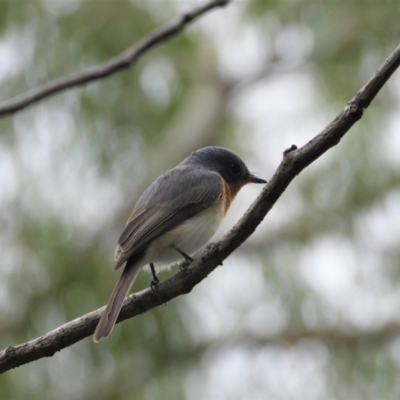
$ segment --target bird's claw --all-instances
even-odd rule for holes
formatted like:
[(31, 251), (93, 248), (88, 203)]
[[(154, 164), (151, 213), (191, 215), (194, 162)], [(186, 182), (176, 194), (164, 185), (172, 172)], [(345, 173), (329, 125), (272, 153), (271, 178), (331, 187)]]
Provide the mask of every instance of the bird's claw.
[(186, 269), (190, 264), (193, 260), (193, 259), (191, 260), (186, 260), (182, 261), (179, 265), (179, 268), (181, 271)]
[(153, 292), (156, 291), (157, 288), (160, 282), (158, 278), (157, 280), (152, 280), (150, 283), (150, 287)]

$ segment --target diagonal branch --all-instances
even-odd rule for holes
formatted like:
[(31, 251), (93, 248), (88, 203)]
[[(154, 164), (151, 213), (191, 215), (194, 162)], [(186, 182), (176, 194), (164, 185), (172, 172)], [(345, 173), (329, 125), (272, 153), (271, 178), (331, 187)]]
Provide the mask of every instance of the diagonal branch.
[(182, 31), (185, 27), (209, 11), (215, 8), (224, 6), (228, 4), (230, 0), (213, 0), (188, 12), (179, 17), (176, 21), (154, 32), (119, 55), (102, 64), (90, 67), (85, 70), (65, 77), (61, 77), (20, 95), (10, 100), (0, 103), (0, 117), (14, 113), (42, 99), (50, 96), (64, 90), (89, 83), (89, 82), (102, 79), (120, 71), (133, 66), (146, 52)]
[[(149, 289), (131, 295), (125, 302), (117, 322), (119, 322), (145, 312), (183, 294), (187, 294), (250, 236), (291, 182), (301, 171), (332, 147), (338, 144), (341, 139), (358, 120), (377, 94), (400, 64), (400, 45), (394, 51), (350, 102), (323, 131), (305, 145), (299, 149), (294, 145), (284, 152), (284, 158), (270, 181), (259, 196), (246, 213), (227, 235), (221, 241), (209, 245), (200, 257), (192, 262), (187, 268), (159, 285), (157, 291), (153, 292)], [(16, 346), (7, 348), (0, 353), (0, 373), (41, 358), (51, 356), (56, 352), (73, 344), (92, 334), (103, 309), (99, 309), (67, 323), (44, 335), (26, 343)]]

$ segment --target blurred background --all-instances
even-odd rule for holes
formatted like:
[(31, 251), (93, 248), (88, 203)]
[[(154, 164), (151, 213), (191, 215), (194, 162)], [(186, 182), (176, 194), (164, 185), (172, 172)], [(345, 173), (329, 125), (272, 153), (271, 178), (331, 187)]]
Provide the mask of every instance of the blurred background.
[[(225, 8), (211, 12), (180, 35), (151, 51), (134, 68), (83, 87), (63, 92), (0, 121), (0, 349), (33, 339), (106, 303), (119, 274), (112, 269), (115, 243), (138, 196), (159, 174), (176, 165), (193, 150), (208, 145), (222, 145), (239, 153), (252, 171), (269, 180), (281, 160), (283, 151), (294, 143), (300, 147), (322, 130), (353, 96), (400, 41), (399, 1), (237, 0)], [(400, 75), (397, 71), (366, 113), (339, 145), (300, 174), (259, 227), (256, 233), (191, 293), (117, 326), (110, 338), (95, 345), (90, 337), (52, 356), (0, 375), (0, 399), (186, 399), (191, 400), (274, 399), (399, 399), (400, 393)], [(9, 0), (0, 2), (0, 100), (5, 100), (45, 82), (106, 60), (201, 1)], [(229, 231), (262, 189), (254, 184), (242, 190), (216, 238)], [(150, 277), (142, 272), (132, 290), (138, 291), (149, 286)], [(177, 270), (159, 276), (164, 280)]]

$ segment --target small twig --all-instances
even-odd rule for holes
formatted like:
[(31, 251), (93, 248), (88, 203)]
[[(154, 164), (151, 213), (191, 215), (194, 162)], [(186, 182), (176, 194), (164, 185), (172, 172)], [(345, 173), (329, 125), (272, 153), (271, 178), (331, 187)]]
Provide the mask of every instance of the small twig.
[[(291, 182), (301, 171), (318, 158), (330, 148), (336, 145), (356, 121), (360, 119), (364, 111), (400, 64), (400, 45), (388, 58), (352, 100), (324, 130), (304, 146), (298, 149), (293, 144), (289, 151), (285, 151), (283, 160), (275, 173), (258, 198), (231, 231), (219, 242), (209, 245), (203, 254), (197, 259), (190, 263), (188, 267), (171, 278), (159, 284), (156, 292), (149, 289), (130, 296), (125, 302), (117, 322), (119, 322), (145, 312), (152, 308), (159, 306), (176, 297), (188, 293), (250, 236)], [(63, 325), (51, 332), (29, 342), (13, 347), (9, 347), (0, 353), (0, 373), (41, 358), (51, 356), (56, 352), (73, 344), (92, 334), (103, 309), (99, 309)]]
[(85, 84), (93, 81), (102, 79), (120, 71), (133, 66), (147, 51), (183, 30), (186, 26), (212, 9), (224, 6), (228, 4), (230, 0), (213, 0), (184, 14), (176, 21), (156, 31), (145, 38), (140, 42), (119, 55), (100, 65), (90, 67), (83, 71), (64, 77), (56, 79), (41, 86), (20, 95), (10, 100), (0, 103), (0, 116), (3, 116), (14, 113), (44, 98), (48, 97), (61, 91)]

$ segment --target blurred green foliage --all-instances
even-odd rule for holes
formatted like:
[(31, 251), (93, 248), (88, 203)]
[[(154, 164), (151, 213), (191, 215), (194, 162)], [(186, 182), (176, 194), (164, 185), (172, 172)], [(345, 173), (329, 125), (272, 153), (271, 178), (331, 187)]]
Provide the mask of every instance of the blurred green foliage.
[[(148, 53), (133, 68), (87, 86), (63, 92), (0, 121), (0, 253), (0, 348), (28, 341), (105, 304), (117, 278), (112, 259), (116, 239), (139, 194), (157, 175), (177, 164), (193, 150), (206, 145), (221, 145), (234, 149), (267, 180), (283, 150), (293, 143), (301, 145), (318, 133), (351, 98), (398, 43), (400, 3), (396, 1), (253, 1), (237, 1), (208, 15), (177, 36)], [(293, 399), (394, 399), (400, 397), (400, 335), (386, 335), (386, 326), (399, 324), (400, 260), (399, 256), (400, 174), (395, 151), (400, 149), (396, 136), (399, 78), (394, 77), (354, 128), (335, 149), (304, 171), (273, 210), (253, 237), (191, 294), (117, 326), (109, 339), (95, 346), (89, 338), (53, 356), (0, 375), (0, 399)], [(10, 0), (0, 2), (0, 98), (5, 100), (50, 80), (108, 60), (196, 3), (169, 1)], [(265, 99), (251, 100), (254, 89), (267, 98), (275, 83), (283, 97), (265, 101), (266, 113), (261, 117), (252, 110), (262, 107)], [(141, 273), (133, 291), (148, 287), (150, 277)], [(291, 89), (304, 79), (307, 83), (298, 99)], [(232, 224), (241, 215), (236, 212), (230, 215)], [(275, 117), (278, 108), (278, 125), (268, 125)], [(293, 103), (299, 114), (284, 107)], [(255, 192), (247, 192), (248, 202), (255, 197)], [(174, 270), (161, 276), (165, 280)]]

